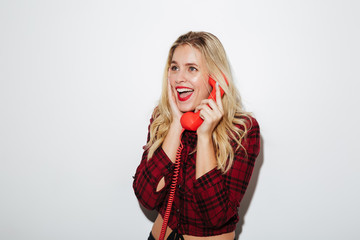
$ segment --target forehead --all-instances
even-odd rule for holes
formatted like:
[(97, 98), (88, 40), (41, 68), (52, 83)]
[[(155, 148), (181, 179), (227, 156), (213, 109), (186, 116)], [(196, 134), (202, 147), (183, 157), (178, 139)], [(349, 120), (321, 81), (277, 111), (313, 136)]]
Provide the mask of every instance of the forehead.
[(172, 61), (174, 61), (180, 64), (183, 63), (191, 63), (202, 64), (203, 60), (201, 52), (197, 49), (196, 48), (186, 44), (182, 45), (181, 45), (176, 48), (172, 57)]

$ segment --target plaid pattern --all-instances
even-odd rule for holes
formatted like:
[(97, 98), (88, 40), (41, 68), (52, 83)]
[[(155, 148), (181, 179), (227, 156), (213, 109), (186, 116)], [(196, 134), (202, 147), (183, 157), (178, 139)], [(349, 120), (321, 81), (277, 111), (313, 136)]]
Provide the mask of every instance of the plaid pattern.
[[(259, 125), (253, 117), (248, 125), (252, 127), (247, 136), (242, 143), (247, 152), (247, 158), (243, 149), (239, 148), (235, 153), (234, 163), (232, 167), (226, 174), (222, 174), (220, 170), (214, 169), (204, 175), (196, 180), (195, 177), (195, 169), (196, 153), (191, 153), (196, 149), (197, 137), (196, 132), (184, 131), (182, 137), (182, 141), (184, 146), (181, 157), (181, 164), (176, 192), (168, 225), (172, 229), (177, 228), (179, 233), (188, 235), (199, 236), (210, 236), (230, 232), (235, 230), (238, 220), (238, 208), (247, 188), (254, 166), (256, 157), (258, 156), (260, 148), (260, 136)], [(134, 178), (133, 187), (136, 195), (140, 203), (145, 207), (149, 209), (155, 209), (164, 217), (167, 203), (172, 174), (174, 168), (173, 164), (162, 149), (160, 147), (155, 153), (153, 157), (147, 161), (147, 151), (144, 152), (141, 162), (136, 171)], [(165, 176), (165, 186), (161, 191), (156, 192), (157, 185), (160, 179)], [(236, 148), (235, 142), (231, 143), (235, 151)]]

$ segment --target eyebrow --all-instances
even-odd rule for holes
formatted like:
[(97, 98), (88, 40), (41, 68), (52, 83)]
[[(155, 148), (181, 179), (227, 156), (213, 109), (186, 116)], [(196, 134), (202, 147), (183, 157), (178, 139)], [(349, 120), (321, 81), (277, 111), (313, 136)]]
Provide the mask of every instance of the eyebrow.
[[(199, 67), (199, 65), (195, 63), (186, 63), (185, 66), (195, 66)], [(179, 64), (175, 61), (171, 61), (171, 64)]]

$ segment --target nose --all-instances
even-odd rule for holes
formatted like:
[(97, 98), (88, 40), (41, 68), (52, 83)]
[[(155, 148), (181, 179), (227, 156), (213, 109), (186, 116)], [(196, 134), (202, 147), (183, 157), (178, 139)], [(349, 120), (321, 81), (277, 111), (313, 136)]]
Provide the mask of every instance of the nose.
[(176, 73), (178, 74), (175, 74), (175, 83), (177, 84), (182, 83), (187, 81), (186, 76), (184, 72), (185, 71), (181, 71), (181, 70)]

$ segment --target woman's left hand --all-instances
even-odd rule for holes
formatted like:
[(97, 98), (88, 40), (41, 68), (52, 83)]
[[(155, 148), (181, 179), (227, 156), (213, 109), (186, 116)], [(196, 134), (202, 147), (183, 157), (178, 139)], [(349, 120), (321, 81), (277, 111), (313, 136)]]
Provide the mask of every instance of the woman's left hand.
[(213, 131), (218, 124), (222, 118), (224, 114), (221, 96), (219, 87), (218, 82), (215, 87), (216, 87), (216, 102), (212, 99), (206, 99), (202, 100), (200, 106), (196, 107), (195, 112), (201, 111), (200, 112), (200, 116), (204, 121), (197, 130), (198, 137), (199, 136), (206, 136), (211, 137)]

